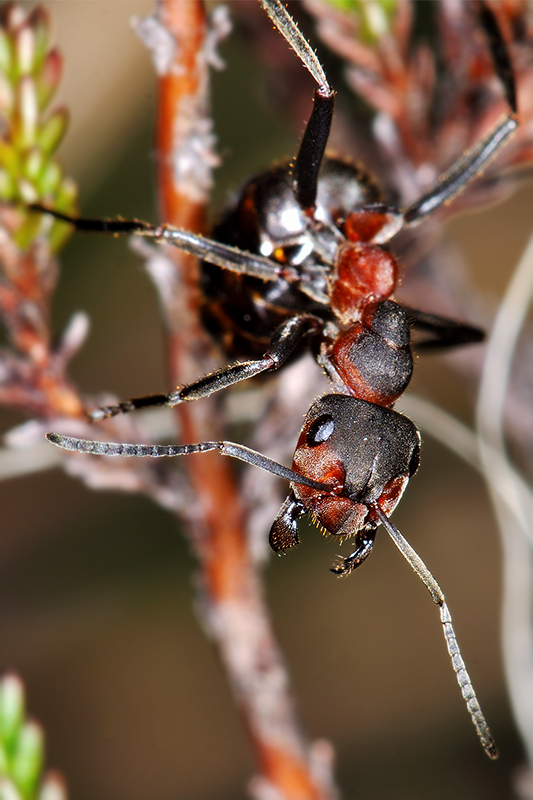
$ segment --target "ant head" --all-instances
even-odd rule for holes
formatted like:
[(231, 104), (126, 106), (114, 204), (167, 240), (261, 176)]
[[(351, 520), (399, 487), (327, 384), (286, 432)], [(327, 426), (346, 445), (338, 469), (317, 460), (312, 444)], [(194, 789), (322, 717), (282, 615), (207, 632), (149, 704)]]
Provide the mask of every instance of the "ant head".
[(334, 493), (321, 491), (299, 484), (293, 484), (294, 494), (327, 532), (338, 535), (352, 535), (366, 527), (375, 527), (376, 517), (370, 506), (378, 502), (388, 515), (397, 504), (409, 479), (418, 467), (420, 444), (419, 432), (411, 421), (396, 412), (347, 395), (329, 394), (318, 399), (311, 407), (306, 417), (294, 455), (293, 470), (313, 480), (336, 486)]

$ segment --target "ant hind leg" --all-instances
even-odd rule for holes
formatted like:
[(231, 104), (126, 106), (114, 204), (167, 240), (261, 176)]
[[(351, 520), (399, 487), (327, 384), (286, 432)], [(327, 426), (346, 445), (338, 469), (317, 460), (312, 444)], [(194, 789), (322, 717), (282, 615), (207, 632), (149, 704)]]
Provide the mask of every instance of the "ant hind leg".
[(290, 318), (279, 326), (272, 336), (270, 348), (261, 359), (233, 364), (222, 368), (166, 395), (156, 394), (130, 399), (115, 405), (102, 407), (89, 413), (89, 418), (93, 421), (98, 421), (142, 408), (157, 406), (173, 407), (187, 401), (193, 401), (207, 397), (216, 392), (265, 372), (277, 370), (292, 356), (307, 334), (320, 331), (323, 325), (322, 321), (312, 315), (303, 315)]
[(435, 350), (483, 342), (485, 334), (481, 329), (439, 316), (415, 309), (404, 307), (409, 319), (410, 324), (413, 329), (422, 331), (428, 334), (428, 338), (423, 338), (412, 343), (417, 352), (429, 350)]

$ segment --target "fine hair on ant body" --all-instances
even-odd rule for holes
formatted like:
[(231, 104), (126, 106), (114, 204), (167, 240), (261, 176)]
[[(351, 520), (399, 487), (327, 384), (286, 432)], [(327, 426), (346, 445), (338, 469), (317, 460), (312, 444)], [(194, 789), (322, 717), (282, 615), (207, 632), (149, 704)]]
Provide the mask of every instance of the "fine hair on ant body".
[(282, 164), (251, 180), (217, 227), (212, 240), (168, 225), (156, 226), (140, 221), (76, 219), (36, 205), (32, 208), (73, 224), (77, 230), (139, 235), (172, 245), (203, 259), (204, 323), (213, 334), (224, 335), (226, 350), (253, 358), (222, 368), (172, 392), (136, 398), (89, 412), (90, 420), (98, 421), (141, 408), (174, 405), (200, 399), (262, 373), (276, 371), (306, 343), (332, 383), (332, 390), (315, 400), (306, 414), (290, 469), (242, 445), (224, 441), (177, 445), (116, 444), (78, 439), (54, 433), (47, 434), (48, 441), (66, 450), (110, 456), (169, 457), (214, 450), (264, 469), (290, 482), (290, 492), (272, 525), (269, 541), (276, 554), (298, 545), (297, 521), (309, 514), (328, 534), (356, 539), (353, 552), (333, 566), (332, 572), (343, 577), (359, 566), (371, 553), (378, 525), (383, 526), (438, 605), (445, 638), (460, 688), (485, 751), (491, 759), (499, 755), (462, 659), (443, 592), (421, 559), (389, 519), (419, 463), (420, 436), (415, 424), (392, 408), (410, 382), (413, 366), (411, 328), (425, 335), (416, 347), (428, 349), (479, 342), (484, 337), (479, 329), (400, 305), (392, 299), (398, 280), (398, 263), (385, 246), (400, 230), (416, 226), (452, 200), (480, 173), (517, 127), (515, 84), (509, 55), (492, 10), (481, 2), (476, 6), (510, 110), (480, 142), (458, 160), (424, 195), (403, 210), (385, 205), (371, 180), (358, 167), (325, 155), (336, 97), (313, 50), (279, 0), (258, 0), (316, 82), (313, 109), (294, 162)]

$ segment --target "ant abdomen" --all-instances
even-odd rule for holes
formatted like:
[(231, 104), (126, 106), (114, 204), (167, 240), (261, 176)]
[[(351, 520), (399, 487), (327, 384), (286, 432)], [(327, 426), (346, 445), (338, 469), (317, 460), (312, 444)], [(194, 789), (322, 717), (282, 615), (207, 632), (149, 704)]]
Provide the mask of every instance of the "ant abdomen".
[(297, 201), (290, 163), (286, 162), (254, 178), (244, 187), (212, 232), (216, 240), (298, 267), (305, 285), (280, 279), (266, 283), (259, 279), (221, 269), (206, 262), (202, 262), (203, 323), (217, 341), (221, 342), (226, 352), (233, 356), (248, 357), (262, 355), (268, 347), (274, 330), (283, 322), (296, 314), (312, 314), (326, 321), (334, 319), (328, 294), (328, 282), (332, 279), (339, 247), (345, 240), (341, 230), (345, 220), (360, 207), (380, 202), (379, 190), (368, 175), (352, 163), (328, 157), (323, 163), (318, 180), (316, 206), (313, 225)]

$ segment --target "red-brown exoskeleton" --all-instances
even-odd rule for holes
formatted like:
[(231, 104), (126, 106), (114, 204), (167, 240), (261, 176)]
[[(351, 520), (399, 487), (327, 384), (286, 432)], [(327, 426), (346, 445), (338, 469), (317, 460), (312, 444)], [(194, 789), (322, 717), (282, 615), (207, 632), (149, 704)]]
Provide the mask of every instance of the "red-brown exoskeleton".
[(492, 12), (481, 3), (477, 8), (510, 109), (484, 139), (449, 169), (433, 188), (403, 211), (384, 204), (371, 180), (352, 164), (324, 156), (333, 113), (334, 93), (316, 56), (279, 0), (259, 0), (318, 84), (313, 109), (294, 164), (281, 165), (252, 180), (215, 230), (213, 240), (166, 226), (159, 227), (138, 221), (73, 219), (55, 213), (81, 230), (137, 234), (154, 238), (199, 256), (204, 262), (204, 322), (228, 349), (253, 359), (228, 366), (168, 394), (136, 398), (89, 413), (94, 421), (148, 406), (173, 405), (199, 399), (258, 374), (277, 370), (306, 343), (332, 382), (333, 390), (314, 401), (306, 416), (290, 469), (238, 444), (223, 442), (161, 446), (94, 442), (48, 433), (48, 440), (64, 449), (97, 454), (129, 456), (176, 456), (212, 450), (249, 462), (290, 481), (292, 490), (271, 527), (270, 544), (277, 553), (298, 544), (297, 520), (309, 513), (328, 533), (356, 538), (354, 551), (332, 568), (335, 573), (346, 576), (370, 554), (378, 524), (383, 525), (439, 606), (445, 637), (460, 687), (485, 750), (492, 759), (498, 754), (461, 658), (444, 595), (430, 572), (389, 519), (419, 461), (420, 438), (414, 423), (392, 409), (395, 401), (407, 389), (412, 373), (411, 328), (418, 328), (426, 336), (419, 347), (447, 346), (479, 341), (483, 336), (477, 329), (399, 305), (393, 299), (399, 266), (385, 245), (403, 228), (416, 225), (452, 199), (480, 172), (517, 126), (514, 78), (509, 56)]

